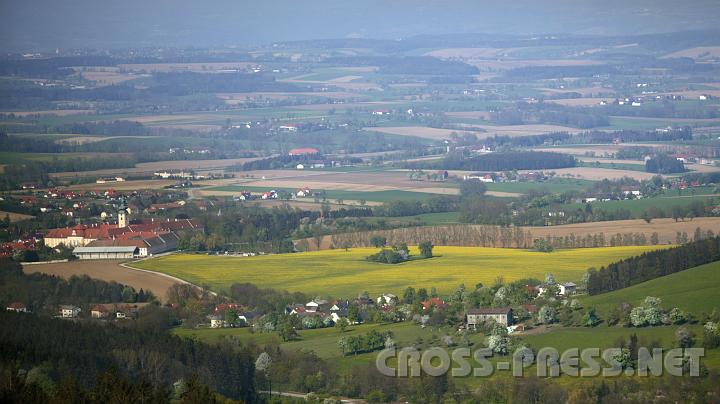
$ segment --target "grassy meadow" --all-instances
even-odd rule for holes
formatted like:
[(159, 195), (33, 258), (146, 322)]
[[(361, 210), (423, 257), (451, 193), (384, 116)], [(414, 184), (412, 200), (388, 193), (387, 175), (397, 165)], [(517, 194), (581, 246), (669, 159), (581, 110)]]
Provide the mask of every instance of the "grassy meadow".
[[(692, 194), (689, 190), (686, 195), (680, 196), (661, 196), (657, 197), (627, 200), (600, 201), (592, 202), (591, 205), (593, 209), (601, 209), (609, 211), (613, 211), (621, 209), (628, 210), (633, 216), (638, 217), (645, 211), (653, 206), (659, 208), (669, 213), (674, 206), (685, 207), (689, 206), (695, 201), (717, 200), (717, 197), (699, 194)], [(578, 203), (564, 205), (568, 210), (573, 209), (582, 209), (586, 204)]]
[[(449, 293), (460, 284), (474, 285), (480, 282), (490, 284), (500, 277), (507, 281), (531, 277), (541, 279), (549, 272), (553, 273), (558, 281), (578, 281), (587, 268), (600, 266), (653, 249), (662, 248), (655, 246), (635, 246), (629, 247), (595, 248), (560, 250), (550, 253), (541, 253), (524, 250), (472, 247), (435, 247), (435, 258), (416, 260), (394, 265), (369, 262), (364, 258), (376, 252), (375, 248), (355, 248), (347, 250), (331, 250), (301, 253), (243, 257), (212, 256), (196, 254), (175, 254), (136, 262), (132, 265), (138, 268), (165, 273), (201, 285), (207, 285), (215, 290), (225, 290), (234, 283), (247, 282), (260, 286), (326, 296), (344, 297), (355, 296), (364, 290), (374, 295), (389, 292), (400, 295), (407, 286), (431, 288), (435, 287), (441, 293)], [(414, 248), (410, 253), (417, 255), (418, 251)]]
[(709, 313), (714, 309), (720, 310), (720, 294), (718, 290), (720, 286), (720, 262), (715, 262), (658, 278), (612, 292), (582, 298), (583, 306), (595, 306), (602, 317), (606, 313), (621, 303), (626, 302), (636, 305), (641, 304), (646, 296), (653, 296), (662, 298), (662, 306), (666, 309), (677, 307), (690, 312), (697, 316), (704, 311)]

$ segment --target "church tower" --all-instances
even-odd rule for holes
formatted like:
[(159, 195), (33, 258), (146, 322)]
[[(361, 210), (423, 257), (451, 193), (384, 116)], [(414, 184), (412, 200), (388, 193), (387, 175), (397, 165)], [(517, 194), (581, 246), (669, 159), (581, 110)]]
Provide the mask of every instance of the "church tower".
[(124, 199), (122, 199), (119, 207), (117, 216), (118, 218), (118, 228), (122, 228), (127, 227), (128, 223), (127, 216), (127, 207)]

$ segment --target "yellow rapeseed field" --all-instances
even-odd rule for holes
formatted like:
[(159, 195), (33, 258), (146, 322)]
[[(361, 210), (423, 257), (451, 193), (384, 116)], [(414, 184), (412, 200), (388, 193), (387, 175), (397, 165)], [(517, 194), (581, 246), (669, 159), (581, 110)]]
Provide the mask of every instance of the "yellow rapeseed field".
[[(435, 287), (440, 293), (453, 291), (462, 282), (469, 288), (480, 282), (490, 285), (498, 276), (507, 281), (530, 277), (543, 279), (547, 272), (553, 273), (558, 281), (578, 281), (587, 268), (600, 266), (653, 249), (662, 248), (645, 246), (573, 249), (544, 253), (512, 249), (471, 247), (443, 247), (434, 248), (434, 258), (416, 260), (394, 265), (367, 262), (364, 258), (378, 250), (373, 248), (355, 248), (348, 250), (330, 250), (314, 252), (244, 257), (211, 256), (195, 254), (175, 254), (133, 263), (135, 267), (169, 274), (199, 285), (208, 285), (215, 290), (224, 290), (234, 283), (248, 282), (263, 287), (303, 292), (312, 295), (351, 297), (365, 291), (375, 295), (388, 292), (400, 295), (407, 286), (431, 288)], [(411, 250), (411, 254), (418, 255), (417, 250)]]

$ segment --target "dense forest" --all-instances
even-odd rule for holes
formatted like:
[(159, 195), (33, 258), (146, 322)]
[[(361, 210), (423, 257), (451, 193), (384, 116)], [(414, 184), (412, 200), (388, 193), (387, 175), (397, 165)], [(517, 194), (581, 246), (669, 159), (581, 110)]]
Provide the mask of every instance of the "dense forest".
[(3, 368), (18, 366), (31, 372), (41, 373), (43, 379), (53, 384), (72, 377), (84, 388), (91, 388), (97, 384), (98, 376), (115, 369), (127, 378), (134, 379), (145, 378), (150, 383), (166, 391), (170, 390), (173, 383), (196, 376), (201, 382), (222, 395), (249, 403), (256, 401), (254, 358), (248, 348), (226, 344), (211, 346), (170, 335), (166, 332), (90, 322), (77, 322), (39, 317), (33, 314), (12, 313), (3, 310), (0, 314), (0, 362)]
[(20, 264), (3, 258), (0, 262), (0, 305), (5, 305), (15, 302), (21, 302), (32, 311), (47, 311), (52, 312), (53, 308), (60, 304), (72, 304), (87, 308), (90, 304), (124, 302), (129, 303), (148, 302), (154, 300), (152, 293), (143, 290), (137, 291), (133, 287), (113, 282), (107, 282), (85, 276), (72, 276), (67, 280), (58, 277), (40, 273), (25, 274)]
[(548, 123), (571, 126), (586, 129), (609, 125), (609, 120), (607, 115), (597, 112), (598, 110), (582, 109), (550, 103), (535, 103), (519, 102), (511, 107), (507, 107), (493, 111), (491, 115), (493, 121), (503, 125), (513, 125), (537, 123)]
[(706, 239), (699, 239), (678, 247), (648, 252), (636, 257), (629, 258), (609, 265), (598, 270), (590, 269), (587, 288), (590, 295), (594, 295), (627, 287), (642, 282), (681, 271), (700, 265), (720, 260), (720, 236)]
[(645, 161), (645, 170), (652, 173), (665, 174), (678, 173), (686, 171), (683, 162), (674, 157), (662, 154), (658, 154)]
[[(610, 144), (617, 141), (624, 142), (685, 141), (692, 139), (692, 130), (689, 126), (658, 131), (623, 130), (615, 131), (601, 131), (593, 130), (575, 134), (564, 132), (558, 132), (529, 136), (495, 136), (483, 140), (487, 145), (495, 147), (528, 147), (544, 145), (577, 144), (592, 144), (599, 143)], [(635, 150), (632, 155), (626, 154), (615, 157), (624, 158), (640, 159), (649, 153), (638, 155)], [(640, 149), (653, 151), (640, 146), (633, 146), (620, 150), (630, 149)], [(631, 152), (627, 150), (623, 153)]]
[[(454, 153), (449, 155), (439, 163), (435, 163), (433, 168), (451, 170), (488, 171), (535, 170), (542, 169), (553, 169), (573, 167), (577, 164), (575, 158), (570, 155), (552, 152), (516, 151), (514, 152), (499, 152), (466, 158), (460, 153)], [(407, 168), (419, 168), (419, 164), (413, 163)], [(428, 163), (420, 164), (426, 167)]]

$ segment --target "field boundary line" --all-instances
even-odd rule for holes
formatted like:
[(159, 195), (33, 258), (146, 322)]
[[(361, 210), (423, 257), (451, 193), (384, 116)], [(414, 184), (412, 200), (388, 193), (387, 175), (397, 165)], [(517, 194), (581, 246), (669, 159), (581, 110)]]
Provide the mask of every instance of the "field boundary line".
[(47, 264), (60, 263), (69, 262), (69, 260), (67, 259), (63, 259), (61, 260), (39, 261), (35, 262), (23, 262), (20, 264), (24, 266), (27, 265), (40, 265)]
[[(175, 281), (182, 284), (190, 285), (201, 290), (206, 290), (210, 294), (217, 297), (219, 295), (215, 292), (204, 288), (200, 286), (183, 279), (167, 274), (160, 272), (138, 268), (132, 266), (127, 263), (120, 263), (119, 265), (125, 268), (136, 271), (141, 272), (158, 275)], [(130, 262), (132, 263), (139, 262), (147, 259), (152, 257), (150, 257), (137, 260)], [(160, 255), (156, 255), (151, 258), (155, 258)], [(169, 254), (161, 254), (164, 255), (171, 255)]]

